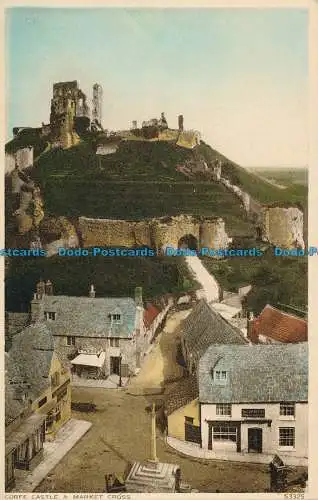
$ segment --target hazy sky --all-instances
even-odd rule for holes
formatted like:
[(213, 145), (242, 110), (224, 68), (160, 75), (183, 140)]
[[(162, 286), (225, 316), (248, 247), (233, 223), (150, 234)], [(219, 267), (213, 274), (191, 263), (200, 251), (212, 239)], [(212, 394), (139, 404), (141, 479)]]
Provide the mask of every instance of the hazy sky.
[(7, 10), (6, 37), (7, 45), (7, 131), (9, 139), (13, 126), (38, 126), (43, 122), (48, 123), (53, 82), (77, 79), (90, 101), (92, 96), (92, 85), (97, 81), (104, 89), (103, 124), (106, 129), (129, 128), (133, 118), (139, 122), (157, 116), (164, 110), (170, 127), (177, 127), (177, 115), (183, 113), (185, 128), (198, 129), (208, 143), (233, 160), (245, 166), (307, 165), (307, 100), (308, 96), (307, 11), (297, 9), (82, 9), (13, 8)]

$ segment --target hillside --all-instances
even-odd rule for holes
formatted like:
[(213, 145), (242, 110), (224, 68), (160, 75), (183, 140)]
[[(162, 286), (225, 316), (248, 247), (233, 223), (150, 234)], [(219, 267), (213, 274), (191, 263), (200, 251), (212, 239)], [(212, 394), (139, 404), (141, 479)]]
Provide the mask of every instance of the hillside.
[(191, 180), (176, 170), (176, 166), (189, 162), (195, 163), (203, 160), (210, 164), (219, 154), (204, 144), (192, 150), (179, 147), (170, 142), (123, 141), (116, 153), (101, 158), (96, 155), (94, 142), (90, 139), (67, 150), (57, 149), (48, 151), (41, 155), (33, 168), (28, 173), (40, 187), (44, 200), (44, 207), (46, 216), (56, 216), (77, 217), (81, 215), (98, 218), (111, 218), (140, 220), (146, 218), (181, 214), (179, 213), (207, 216), (219, 215), (224, 217), (228, 229), (235, 234), (250, 234), (251, 226), (238, 199), (222, 185), (209, 179), (199, 172)]
[[(41, 188), (46, 216), (65, 216), (74, 222), (78, 216), (138, 220), (151, 217), (185, 214), (208, 216), (218, 215), (224, 218), (228, 234), (234, 238), (236, 247), (259, 246), (259, 242), (255, 241), (253, 223), (248, 218), (238, 198), (220, 183), (213, 180), (199, 170), (191, 179), (175, 169), (178, 165), (190, 162), (195, 165), (203, 161), (210, 166), (217, 157), (223, 160), (222, 175), (249, 193), (255, 199), (263, 203), (284, 202), (300, 204), (306, 215), (307, 187), (298, 183), (288, 183), (283, 190), (264, 179), (256, 172), (251, 172), (233, 163), (203, 142), (193, 150), (182, 148), (170, 142), (122, 141), (116, 153), (101, 157), (96, 156), (96, 145), (93, 137), (89, 136), (82, 143), (69, 149), (47, 150), (40, 155), (33, 168), (27, 172)], [(194, 287), (185, 270), (175, 259), (111, 259), (60, 259), (54, 258), (41, 260), (31, 259), (14, 260), (7, 274), (7, 303), (9, 308), (27, 304), (37, 279), (44, 273), (45, 277), (53, 276), (59, 293), (80, 294), (87, 294), (87, 284), (93, 276), (101, 294), (127, 294), (138, 283), (145, 287), (146, 292), (150, 297), (161, 293)], [(268, 252), (261, 258), (234, 258), (221, 261), (206, 258), (205, 263), (224, 289), (235, 290), (242, 284), (251, 283), (254, 289), (249, 298), (249, 308), (258, 313), (267, 302), (274, 304), (279, 302), (304, 307), (307, 302), (307, 261), (296, 258), (275, 258)], [(7, 246), (28, 246), (28, 235), (16, 237), (12, 223), (12, 200), (9, 194), (6, 199), (6, 236)]]
[(304, 206), (306, 193), (304, 186), (296, 186), (281, 190), (235, 164), (203, 142), (192, 150), (179, 147), (172, 142), (166, 141), (149, 142), (145, 141), (122, 141), (116, 153), (105, 156), (96, 156), (96, 138), (89, 136), (78, 145), (66, 150), (58, 149), (46, 151), (40, 155), (34, 166), (28, 173), (40, 187), (44, 199), (46, 216), (55, 216), (77, 217), (81, 215), (98, 218), (139, 219), (169, 215), (188, 214), (207, 216), (222, 216), (231, 235), (250, 235), (254, 232), (237, 197), (224, 186), (208, 177), (205, 172), (197, 171), (192, 178), (188, 178), (175, 168), (188, 162), (194, 165), (204, 162), (210, 166), (217, 157), (223, 160), (222, 174), (251, 194), (256, 200), (266, 203), (281, 201), (299, 201)]
[(175, 293), (194, 290), (197, 288), (197, 284), (190, 276), (182, 258), (134, 257), (113, 258), (109, 257), (56, 257), (47, 258), (7, 258), (6, 263), (5, 296), (6, 300), (6, 311), (29, 312), (29, 304), (32, 299), (36, 284), (41, 279), (49, 279), (54, 283), (54, 294), (77, 296), (87, 296), (90, 284), (94, 283), (97, 297), (110, 296), (134, 296), (134, 290), (136, 286), (142, 286), (144, 299), (148, 300), (166, 293)]

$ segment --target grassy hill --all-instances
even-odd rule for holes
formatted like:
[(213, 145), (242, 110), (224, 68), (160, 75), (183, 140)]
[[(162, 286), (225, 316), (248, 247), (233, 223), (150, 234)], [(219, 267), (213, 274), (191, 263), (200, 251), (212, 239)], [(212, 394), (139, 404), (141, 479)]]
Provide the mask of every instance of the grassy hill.
[[(121, 143), (116, 153), (101, 158), (96, 156), (94, 137), (89, 136), (85, 142), (67, 150), (54, 150), (43, 152), (29, 174), (40, 186), (44, 199), (46, 216), (64, 216), (72, 218), (80, 216), (137, 220), (150, 217), (184, 214), (207, 216), (219, 215), (224, 218), (228, 233), (238, 241), (241, 236), (250, 237), (249, 243), (245, 239), (242, 247), (260, 245), (253, 240), (254, 229), (237, 197), (221, 184), (207, 179), (201, 174), (190, 180), (176, 170), (176, 166), (188, 161), (204, 160), (210, 165), (217, 157), (223, 160), (223, 175), (262, 203), (284, 202), (300, 204), (306, 214), (307, 196), (307, 187), (304, 183), (276, 181), (287, 186), (284, 190), (261, 177), (257, 171), (251, 172), (235, 164), (203, 142), (193, 150), (181, 148), (170, 142), (127, 141)], [(56, 283), (56, 292), (77, 295), (87, 294), (88, 283), (94, 282), (100, 295), (120, 295), (131, 294), (134, 287), (140, 283), (149, 297), (194, 286), (188, 276), (181, 259), (128, 258), (116, 259), (60, 258), (47, 259), (11, 259), (7, 274), (7, 308), (12, 310), (27, 305), (32, 295), (35, 283), (40, 277), (49, 278)], [(307, 303), (307, 261), (300, 258), (277, 258), (268, 253), (262, 258), (232, 258), (220, 262), (206, 257), (205, 263), (225, 290), (236, 290), (240, 284), (250, 283), (254, 286), (249, 298), (249, 308), (258, 313), (267, 302), (274, 304), (278, 302), (304, 307)], [(7, 239), (11, 228), (9, 224), (10, 201), (8, 196), (6, 204), (7, 210)]]
[(176, 170), (176, 166), (188, 160), (194, 161), (204, 157), (210, 163), (217, 155), (210, 147), (203, 144), (193, 151), (179, 147), (169, 142), (128, 141), (122, 143), (116, 153), (101, 158), (96, 156), (94, 145), (90, 140), (67, 150), (53, 150), (43, 154), (30, 174), (41, 187), (45, 202), (45, 215), (76, 217), (83, 215), (87, 217), (129, 219), (138, 220), (143, 218), (176, 215), (181, 213), (208, 216), (219, 215), (225, 218), (228, 229), (235, 234), (250, 234), (251, 226), (238, 199), (222, 185), (198, 175), (195, 180), (190, 180)]

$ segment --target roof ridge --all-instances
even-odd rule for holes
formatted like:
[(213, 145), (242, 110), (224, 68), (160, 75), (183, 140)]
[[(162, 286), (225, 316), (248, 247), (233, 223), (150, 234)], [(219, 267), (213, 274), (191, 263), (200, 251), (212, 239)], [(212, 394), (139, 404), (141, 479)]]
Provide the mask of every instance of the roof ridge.
[(266, 308), (269, 308), (280, 313), (282, 315), (290, 317), (300, 321), (306, 324), (307, 324), (307, 321), (304, 319), (297, 316), (293, 314), (288, 313), (277, 308), (269, 304), (266, 304), (266, 305), (261, 312), (259, 316), (261, 316), (261, 315)]

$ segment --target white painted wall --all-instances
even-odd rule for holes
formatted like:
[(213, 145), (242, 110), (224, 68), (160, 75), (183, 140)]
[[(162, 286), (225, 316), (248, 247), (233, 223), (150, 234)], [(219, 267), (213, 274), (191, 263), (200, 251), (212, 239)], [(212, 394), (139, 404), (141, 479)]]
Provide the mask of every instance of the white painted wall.
[[(241, 417), (241, 410), (246, 408), (265, 409), (265, 418), (273, 420), (270, 428), (267, 423), (261, 424), (257, 423), (241, 424), (241, 453), (248, 453), (248, 428), (257, 427), (263, 429), (263, 453), (270, 454), (277, 454), (282, 457), (285, 462), (289, 456), (303, 458), (308, 457), (308, 403), (296, 403), (295, 408), (295, 417), (287, 416), (280, 416), (280, 407), (279, 403), (270, 404), (254, 403), (252, 404), (232, 404), (232, 417), (216, 415), (216, 404), (201, 404), (201, 422), (202, 448), (208, 449), (208, 436), (209, 428), (207, 420), (232, 421), (239, 421), (243, 422), (245, 419)], [(285, 448), (279, 447), (279, 427), (295, 427), (295, 448)], [(213, 447), (214, 451), (221, 449), (225, 451), (236, 450), (236, 445), (232, 446), (227, 443), (219, 443), (213, 442)]]

